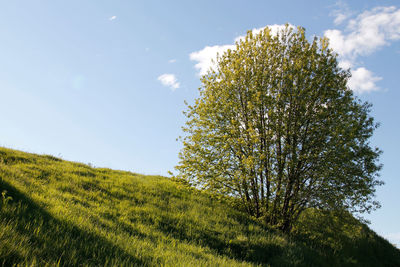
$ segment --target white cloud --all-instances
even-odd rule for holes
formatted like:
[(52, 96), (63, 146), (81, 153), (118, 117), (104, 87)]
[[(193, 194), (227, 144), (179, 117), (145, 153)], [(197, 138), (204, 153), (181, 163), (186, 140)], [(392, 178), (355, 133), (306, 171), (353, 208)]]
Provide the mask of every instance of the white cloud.
[[(205, 75), (211, 69), (215, 70), (216, 64), (215, 66), (215, 61), (217, 57), (217, 54), (221, 55), (229, 49), (235, 49), (236, 46), (233, 44), (228, 44), (224, 45), (207, 46), (202, 49), (198, 51), (192, 52), (189, 56), (191, 61), (197, 61), (195, 68), (199, 70), (199, 75)], [(254, 28), (252, 31), (254, 35), (258, 33), (267, 27), (271, 29), (271, 34), (276, 34), (280, 30), (284, 29), (286, 25), (280, 25), (274, 24), (276, 25), (269, 25), (265, 27), (259, 28)], [(242, 35), (235, 38), (233, 42), (238, 42), (246, 36)], [(290, 27), (294, 27), (293, 25), (289, 24)]]
[(352, 61), (348, 60), (341, 59), (339, 62), (339, 67), (343, 69), (348, 69), (353, 67), (353, 65)]
[[(377, 7), (362, 13), (353, 19), (349, 19), (353, 14), (349, 9), (347, 5), (339, 2), (336, 6), (340, 7), (332, 13), (335, 18), (335, 25), (348, 21), (344, 31), (336, 29), (325, 30), (324, 35), (330, 39), (330, 47), (339, 54), (339, 66), (345, 69), (354, 68), (351, 72), (353, 76), (349, 81), (349, 88), (358, 93), (380, 90), (376, 83), (383, 78), (380, 78), (364, 67), (358, 65), (358, 57), (367, 56), (381, 48), (400, 38), (400, 9), (393, 6), (389, 7)], [(190, 54), (190, 59), (197, 62), (194, 67), (199, 70), (199, 75), (204, 75), (211, 69), (215, 69), (215, 62), (212, 61), (216, 59), (217, 53), (221, 54), (230, 49), (235, 49), (235, 44), (227, 44), (223, 45), (207, 46), (200, 50)], [(271, 29), (274, 35), (286, 25), (268, 25)], [(252, 29), (255, 35), (266, 27)], [(236, 43), (246, 36), (242, 35), (233, 39)], [(290, 28), (294, 26), (289, 24)]]
[(365, 11), (354, 19), (350, 20), (347, 26), (347, 34), (339, 30), (329, 30), (325, 31), (325, 36), (329, 38), (331, 47), (342, 56), (353, 59), (358, 56), (363, 56), (368, 55), (385, 45), (388, 45), (390, 41), (396, 40), (400, 39), (400, 9), (396, 9), (396, 7), (378, 7), (369, 11)]
[(174, 91), (181, 86), (177, 79), (175, 75), (173, 74), (161, 74), (157, 79), (165, 86), (170, 87), (171, 90)]
[(382, 79), (381, 77), (376, 76), (370, 71), (363, 67), (360, 67), (356, 69), (351, 71), (352, 75), (348, 82), (348, 86), (355, 92), (359, 93), (375, 91), (379, 90), (379, 87), (377, 87), (376, 82)]
[[(334, 29), (326, 30), (324, 35), (330, 39), (330, 46), (334, 51), (338, 53), (340, 62), (339, 65), (344, 68), (350, 68), (357, 64), (358, 57), (363, 56), (367, 56), (393, 41), (400, 39), (400, 9), (393, 7), (376, 7), (371, 10), (363, 12), (354, 19), (349, 20), (345, 31)], [(372, 91), (380, 89), (375, 83), (382, 78), (373, 75), (373, 73), (363, 67), (360, 67), (351, 71), (353, 76), (349, 82), (349, 87), (356, 92), (360, 93)], [(341, 20), (340, 13), (339, 14), (339, 20)]]
[(114, 15), (115, 16), (112, 16), (108, 19), (111, 21), (116, 19), (118, 17)]
[(175, 63), (176, 61), (176, 59), (172, 59), (167, 62), (171, 63)]
[(338, 25), (342, 23), (352, 16), (352, 12), (350, 10), (348, 6), (345, 2), (339, 1), (335, 4), (336, 8), (331, 14), (334, 18), (335, 17), (334, 21), (335, 25)]
[(338, 25), (345, 21), (348, 17), (349, 16), (345, 13), (338, 13), (335, 15), (335, 19), (334, 22), (337, 26)]
[[(258, 34), (267, 27), (271, 30), (270, 31), (271, 35), (276, 35), (276, 34), (284, 29), (285, 29), (286, 25), (284, 24), (275, 24), (271, 25), (268, 25), (264, 27), (258, 28), (254, 28), (251, 30), (254, 35)], [(238, 42), (246, 37), (246, 35), (242, 35), (235, 38), (235, 42)], [(289, 28), (295, 28), (295, 26), (291, 24), (288, 24)]]
[(195, 61), (199, 62), (195, 64), (195, 68), (199, 70), (199, 75), (204, 75), (211, 69), (215, 69), (215, 62), (214, 62), (217, 56), (217, 54), (221, 55), (222, 54), (229, 49), (233, 49), (236, 47), (233, 45), (217, 45), (213, 46), (207, 46), (201, 50), (194, 52), (192, 52), (189, 56), (191, 61)]

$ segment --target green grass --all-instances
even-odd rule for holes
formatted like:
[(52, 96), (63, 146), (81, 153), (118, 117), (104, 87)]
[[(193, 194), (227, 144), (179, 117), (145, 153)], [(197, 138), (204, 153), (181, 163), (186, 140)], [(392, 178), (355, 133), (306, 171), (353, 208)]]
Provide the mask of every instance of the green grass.
[(0, 265), (11, 266), (215, 266), (400, 266), (400, 251), (351, 216), (322, 214), (315, 211), (307, 212), (296, 227), (293, 235), (289, 237), (267, 228), (257, 221), (234, 209), (224, 201), (160, 176), (146, 176), (133, 173), (102, 168), (93, 168), (84, 164), (65, 161), (51, 156), (30, 154), (0, 147), (0, 193), (7, 191), (0, 196)]

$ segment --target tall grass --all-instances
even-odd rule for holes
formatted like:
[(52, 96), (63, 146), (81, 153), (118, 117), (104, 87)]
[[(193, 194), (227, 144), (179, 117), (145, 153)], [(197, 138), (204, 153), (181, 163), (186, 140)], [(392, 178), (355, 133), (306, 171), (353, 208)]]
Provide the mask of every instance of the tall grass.
[(258, 266), (379, 266), (400, 266), (400, 252), (351, 216), (345, 221), (332, 215), (322, 215), (311, 212), (302, 218), (293, 236), (289, 237), (267, 228), (261, 223), (234, 209), (223, 201), (165, 178), (157, 176), (144, 176), (133, 173), (102, 168), (93, 168), (84, 164), (65, 161), (51, 156), (30, 154), (0, 147), (0, 193), (3, 192), (0, 203), (0, 265), (41, 266)]

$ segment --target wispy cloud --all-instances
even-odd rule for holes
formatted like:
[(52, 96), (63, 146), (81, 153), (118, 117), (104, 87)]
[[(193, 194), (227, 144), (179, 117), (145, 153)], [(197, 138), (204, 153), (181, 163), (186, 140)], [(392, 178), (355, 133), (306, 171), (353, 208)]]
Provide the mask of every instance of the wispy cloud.
[(118, 17), (114, 15), (110, 17), (109, 20), (112, 21), (116, 19)]
[(330, 45), (332, 49), (338, 53), (341, 67), (348, 68), (355, 68), (352, 71), (352, 76), (349, 82), (349, 87), (356, 92), (361, 93), (380, 89), (375, 83), (382, 79), (376, 76), (370, 71), (363, 67), (359, 67), (357, 61), (359, 57), (366, 56), (371, 54), (386, 45), (388, 45), (392, 42), (400, 39), (400, 9), (393, 6), (389, 7), (377, 7), (362, 13), (355, 18), (348, 21), (345, 31), (334, 29), (329, 29), (323, 34), (330, 39)]
[(334, 21), (335, 25), (338, 25), (342, 23), (352, 16), (353, 14), (353, 13), (345, 2), (341, 1), (337, 1), (335, 5), (335, 9), (332, 11), (330, 15), (334, 17)]
[(171, 63), (174, 63), (178, 60), (174, 59), (172, 59), (167, 62)]
[[(195, 67), (198, 71), (199, 76), (207, 74), (208, 71), (216, 68), (216, 61), (217, 55), (221, 55), (229, 49), (235, 49), (235, 44), (224, 44), (226, 45), (221, 45), (207, 46), (200, 50), (190, 53), (189, 57), (191, 61), (196, 61)], [(259, 32), (267, 27), (271, 29), (271, 34), (276, 34), (277, 32), (285, 27), (285, 25), (280, 25), (274, 24), (276, 25), (269, 25), (265, 27), (259, 28), (255, 28), (251, 31), (255, 34), (259, 33)], [(234, 39), (234, 42), (238, 42), (246, 36), (244, 35), (240, 35)], [(289, 26), (294, 27), (293, 24)]]
[(173, 74), (162, 74), (157, 78), (161, 83), (163, 85), (170, 88), (173, 92), (174, 91), (180, 87), (180, 84), (177, 79), (175, 75)]

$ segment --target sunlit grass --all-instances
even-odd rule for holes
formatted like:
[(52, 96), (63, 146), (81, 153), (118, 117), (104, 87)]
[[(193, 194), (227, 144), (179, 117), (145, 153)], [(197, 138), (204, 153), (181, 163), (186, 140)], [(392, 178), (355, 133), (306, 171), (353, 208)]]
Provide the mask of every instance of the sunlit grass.
[[(347, 228), (340, 228), (340, 223), (335, 221), (325, 229), (316, 222), (324, 223), (321, 216), (307, 215), (298, 226), (294, 236), (288, 237), (268, 229), (259, 222), (232, 208), (222, 201), (173, 181), (165, 177), (140, 175), (128, 172), (92, 167), (84, 164), (64, 161), (50, 156), (41, 156), (8, 149), (0, 148), (0, 193), (5, 192), (0, 197), (0, 265), (43, 266), (234, 266), (273, 266), (348, 265), (372, 266), (377, 262), (393, 266), (400, 265), (400, 252), (357, 221), (346, 222)], [(340, 235), (329, 234), (332, 229), (340, 231)]]

